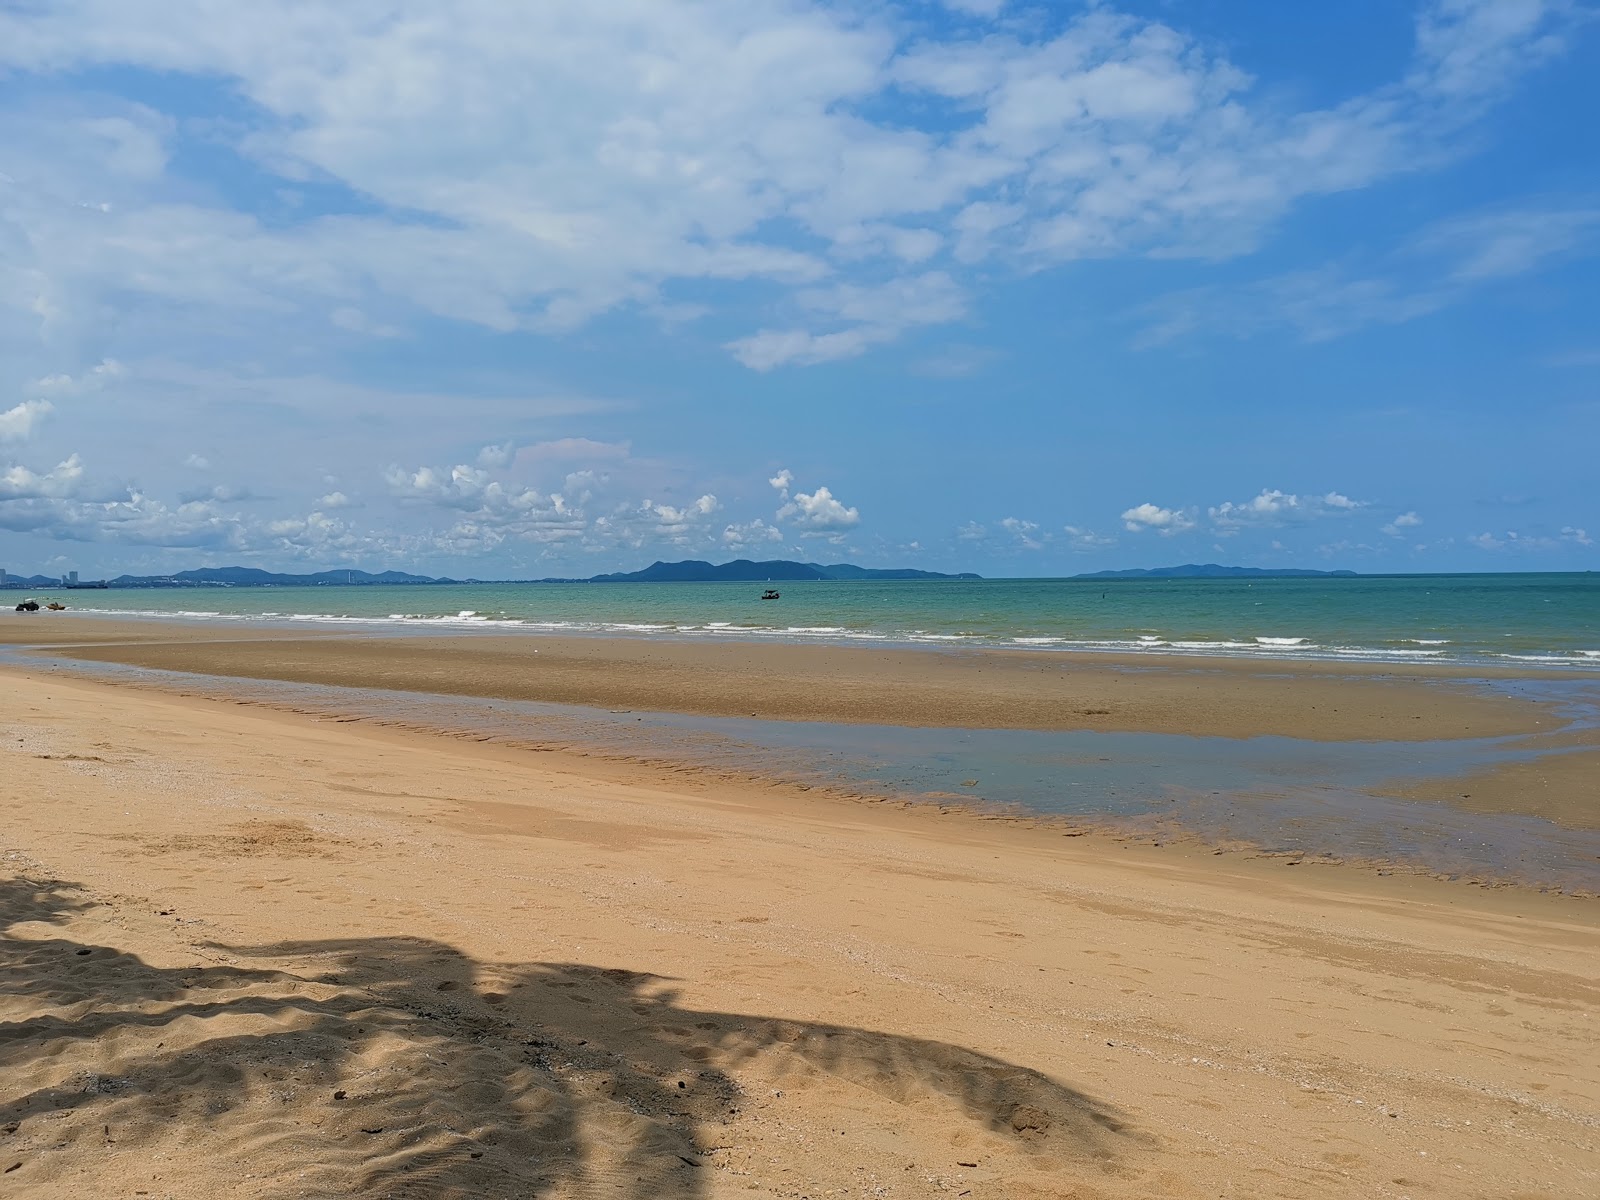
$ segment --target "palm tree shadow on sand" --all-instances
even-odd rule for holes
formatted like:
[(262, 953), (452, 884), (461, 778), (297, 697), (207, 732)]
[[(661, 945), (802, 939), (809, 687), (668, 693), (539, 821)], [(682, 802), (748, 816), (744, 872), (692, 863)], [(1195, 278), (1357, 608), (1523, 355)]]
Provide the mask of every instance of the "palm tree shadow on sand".
[(0, 1140), (10, 1185), (49, 1181), (76, 1149), (143, 1145), (179, 1157), (198, 1140), (229, 1150), (214, 1171), (228, 1175), (234, 1156), (258, 1175), (251, 1195), (537, 1196), (572, 1193), (669, 1200), (703, 1197), (717, 1153), (739, 1152), (742, 1122), (782, 1117), (770, 1083), (790, 1079), (868, 1089), (885, 1126), (944, 1109), (941, 1119), (1082, 1171), (1107, 1170), (1136, 1138), (1111, 1109), (1040, 1074), (957, 1046), (849, 1027), (692, 1010), (657, 976), (564, 963), (479, 963), (447, 944), (420, 939), (376, 938), (209, 948), (210, 966), (159, 967), (112, 948), (51, 935), (93, 903), (73, 883), (12, 878), (0, 885)]

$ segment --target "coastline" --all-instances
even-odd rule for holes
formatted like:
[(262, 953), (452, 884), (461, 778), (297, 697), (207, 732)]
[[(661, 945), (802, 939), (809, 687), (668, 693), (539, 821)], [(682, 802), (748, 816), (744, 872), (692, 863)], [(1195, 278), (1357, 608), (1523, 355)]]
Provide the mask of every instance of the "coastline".
[(1600, 689), (1530, 671), (1488, 679), (1436, 666), (1377, 672), (1321, 663), (1267, 671), (1258, 663), (1084, 661), (1051, 654), (689, 643), (544, 635), (376, 637), (259, 627), (81, 620), (54, 625), (52, 649), (25, 649), (22, 626), (0, 623), (11, 669), (81, 671), (152, 687), (297, 711), (574, 756), (582, 769), (603, 759), (670, 778), (738, 779), (746, 786), (790, 784), (847, 796), (910, 801), (1142, 837), (1446, 875), (1594, 892), (1599, 875), (1585, 840), (1600, 824), (1592, 767), (1600, 753)]
[(76, 617), (67, 621), (0, 623), (0, 646), (46, 646), (63, 657), (190, 673), (733, 717), (959, 727), (1055, 730), (1085, 728), (1243, 738), (1272, 735), (1331, 741), (1523, 736), (1551, 731), (1552, 714), (1537, 696), (1486, 695), (1475, 680), (1585, 679), (1585, 673), (1506, 668), (1119, 655), (1000, 649), (898, 648), (484, 632), (383, 637), (340, 630), (227, 625), (200, 620), (118, 621)]
[(16, 986), (0, 1004), (19, 1032), (8, 1047), (8, 1190), (44, 1197), (108, 1169), (178, 1197), (399, 1188), (498, 1196), (580, 1178), (603, 1188), (617, 1171), (658, 1171), (645, 1191), (664, 1196), (969, 1193), (980, 1198), (1213, 1196), (1247, 1171), (1257, 1193), (1359, 1196), (1422, 1190), (1465, 1196), (1583, 1194), (1600, 1171), (1591, 1136), (1600, 1108), (1600, 1066), (1581, 1014), (1600, 1002), (1586, 966), (1600, 949), (1592, 901), (1411, 877), (1069, 836), (1037, 826), (684, 776), (191, 698), (6, 667), (19, 699), (7, 710), (3, 946)]

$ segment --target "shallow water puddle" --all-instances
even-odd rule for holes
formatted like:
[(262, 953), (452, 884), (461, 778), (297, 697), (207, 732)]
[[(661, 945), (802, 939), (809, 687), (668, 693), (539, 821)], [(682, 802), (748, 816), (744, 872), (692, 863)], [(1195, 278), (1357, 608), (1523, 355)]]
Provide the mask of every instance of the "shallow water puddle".
[[(1564, 829), (1540, 818), (1465, 812), (1437, 803), (1396, 799), (1381, 793), (1411, 782), (1569, 752), (1546, 735), (1419, 742), (1318, 742), (1282, 737), (1236, 739), (1153, 733), (938, 729), (605, 711), (564, 705), (190, 675), (114, 665), (57, 660), (58, 670), (351, 718), (415, 726), (527, 745), (570, 745), (607, 755), (706, 767), (855, 792), (1104, 824), (1156, 836), (1191, 833), (1213, 843), (1246, 843), (1266, 850), (1396, 862), (1469, 877), (1513, 880), (1566, 889), (1600, 891), (1600, 833)], [(1551, 704), (1552, 733), (1600, 725), (1600, 695), (1589, 681), (1515, 680), (1482, 685), (1537, 696)], [(39, 660), (0, 656), (37, 670)]]

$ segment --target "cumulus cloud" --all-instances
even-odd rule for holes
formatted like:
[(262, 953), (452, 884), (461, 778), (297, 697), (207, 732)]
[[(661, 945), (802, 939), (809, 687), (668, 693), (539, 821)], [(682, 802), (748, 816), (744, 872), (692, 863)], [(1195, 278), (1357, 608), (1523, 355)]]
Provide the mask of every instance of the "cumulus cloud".
[(769, 547), (784, 540), (783, 530), (758, 518), (750, 522), (728, 524), (722, 532), (719, 539), (723, 547), (731, 552), (742, 552), (750, 549)]
[(1164, 536), (1171, 536), (1193, 529), (1196, 523), (1192, 511), (1163, 508), (1152, 503), (1146, 502), (1126, 510), (1120, 515), (1126, 528), (1135, 533), (1153, 530)]
[(1381, 532), (1393, 537), (1408, 537), (1406, 531), (1422, 525), (1424, 520), (1414, 511), (1408, 511), (1397, 516), (1390, 522), (1381, 527)]
[(318, 509), (324, 511), (330, 511), (352, 507), (354, 502), (344, 492), (335, 490), (320, 497), (316, 503)]
[(84, 466), (80, 455), (72, 454), (46, 473), (37, 473), (20, 464), (11, 466), (0, 472), (0, 500), (21, 500), (45, 498), (65, 498), (77, 494), (84, 477)]
[(497, 445), (493, 444), (484, 446), (479, 452), (477, 459), (478, 466), (485, 468), (503, 468), (510, 465), (516, 455), (516, 449), (514, 443), (509, 442)]
[(1240, 503), (1226, 502), (1208, 509), (1208, 515), (1220, 533), (1234, 533), (1246, 527), (1273, 527), (1304, 522), (1326, 516), (1350, 513), (1365, 506), (1365, 502), (1357, 501), (1335, 491), (1318, 496), (1302, 496), (1264, 488), (1256, 497)]
[(24, 400), (9, 410), (0, 412), (0, 441), (20, 441), (29, 437), (38, 421), (52, 411), (53, 407), (49, 401), (41, 399)]
[(641, 504), (640, 512), (655, 522), (659, 527), (661, 534), (674, 543), (681, 544), (691, 539), (690, 535), (704, 528), (705, 519), (719, 511), (722, 506), (713, 494), (704, 494), (690, 504), (681, 507), (661, 504), (648, 499)]
[(826, 534), (840, 534), (860, 524), (860, 514), (858, 508), (847, 506), (835, 498), (827, 486), (819, 486), (812, 493), (794, 492), (776, 513), (776, 520), (786, 522), (799, 528), (803, 536)]
[(1594, 545), (1594, 541), (1585, 529), (1572, 526), (1563, 526), (1560, 532), (1561, 537), (1578, 545), (1586, 547)]

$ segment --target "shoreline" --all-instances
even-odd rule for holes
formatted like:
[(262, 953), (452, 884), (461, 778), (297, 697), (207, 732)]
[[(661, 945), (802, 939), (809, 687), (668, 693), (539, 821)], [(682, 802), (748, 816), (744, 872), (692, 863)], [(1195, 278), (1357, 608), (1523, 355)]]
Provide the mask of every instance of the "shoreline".
[(140, 623), (212, 624), (229, 628), (399, 636), (485, 635), (615, 639), (713, 644), (793, 645), (873, 649), (1082, 656), (1129, 661), (1207, 661), (1345, 667), (1352, 670), (1430, 668), (1480, 675), (1502, 673), (1513, 676), (1546, 672), (1559, 677), (1600, 675), (1600, 650), (1585, 650), (1573, 655), (1496, 653), (1453, 656), (1448, 651), (1395, 648), (1299, 646), (1306, 638), (1256, 637), (1251, 642), (1138, 639), (1128, 641), (964, 634), (959, 635), (801, 627), (619, 623), (548, 622), (471, 613), (390, 616), (268, 612), (236, 613), (209, 610), (79, 609), (68, 619)]
[(734, 641), (719, 642), (578, 635), (415, 632), (387, 638), (335, 629), (221, 626), (203, 621), (117, 622), (79, 618), (45, 628), (32, 622), (0, 623), (0, 644), (32, 656), (53, 655), (191, 673), (730, 717), (956, 727), (1182, 733), (1237, 738), (1271, 735), (1338, 741), (1514, 736), (1549, 733), (1554, 719), (1543, 698), (1483, 693), (1479, 681), (1588, 683), (1584, 672), (1384, 664), (1100, 654), (1012, 649), (891, 648)]
[(1433, 879), (1061, 836), (1013, 823), (636, 769), (65, 677), (43, 670), (7, 709), (0, 953), (15, 984), (0, 1005), (14, 1029), (0, 1096), (8, 1112), (7, 1187), (30, 1200), (117, 1176), (178, 1199), (259, 1194), (264, 1179), (313, 1193), (424, 1188), (474, 1195), (537, 1194), (552, 1178), (604, 1183), (657, 1170), (652, 1195), (961, 1194), (989, 1200), (1218, 1195), (1245, 1170), (1261, 1194), (1363, 1197), (1402, 1190), (1473, 1197), (1584, 1195), (1600, 1169), (1590, 1136), (1600, 1110), (1600, 1066), (1581, 1015), (1600, 1003), (1588, 965), (1600, 948), (1592, 901)]
[[(1203, 791), (1179, 806), (1156, 799), (1133, 809), (1053, 808), (1030, 801), (1029, 795), (957, 788), (977, 780), (951, 775), (943, 786), (888, 782), (871, 774), (842, 777), (807, 764), (832, 758), (853, 725), (818, 722), (812, 749), (777, 752), (759, 742), (729, 751), (720, 748), (714, 719), (667, 724), (668, 742), (627, 733), (645, 716), (615, 717), (636, 711), (537, 701), (521, 718), (494, 705), (461, 704), (496, 693), (471, 687), (447, 694), (380, 691), (368, 676), (346, 674), (344, 639), (316, 639), (309, 650), (332, 659), (339, 670), (329, 682), (297, 679), (291, 670), (257, 674), (180, 672), (154, 679), (93, 677), (97, 682), (286, 712), (363, 727), (404, 729), (449, 740), (468, 740), (540, 755), (585, 773), (605, 761), (626, 775), (643, 771), (660, 780), (718, 786), (733, 781), (744, 787), (846, 799), (859, 804), (922, 807), (988, 822), (1040, 827), (1046, 837), (1093, 835), (1115, 844), (1129, 842), (1185, 847), (1199, 854), (1235, 853), (1319, 865), (1343, 865), (1381, 874), (1397, 871), (1494, 887), (1552, 888), (1570, 895), (1592, 895), (1597, 889), (1581, 839), (1600, 826), (1600, 815), (1587, 769), (1600, 755), (1594, 728), (1575, 729), (1559, 718), (1548, 695), (1525, 701), (1539, 727), (1531, 734), (1473, 738), (1465, 729), (1461, 743), (1481, 759), (1485, 743), (1508, 746), (1470, 770), (1471, 757), (1437, 774), (1414, 769), (1391, 786), (1359, 785), (1334, 806), (1312, 794), (1256, 801), (1250, 774), (1231, 776), (1241, 806), (1201, 805)], [(1182, 782), (1205, 762), (1185, 763), (1216, 735), (1186, 732), (1178, 736), (1199, 740), (1155, 752), (1171, 756), (1169, 775)], [(121, 671), (132, 646), (118, 646), (106, 657), (68, 653), (62, 663), (83, 659), (70, 669)], [(13, 659), (4, 671), (31, 672), (37, 687), (55, 680), (46, 658)], [(1316, 752), (1333, 763), (1372, 757), (1372, 746), (1334, 744)], [(1070, 751), (1082, 765), (1066, 768), (1074, 779), (1116, 750), (1110, 741), (1099, 751)], [(191, 639), (176, 649), (211, 657), (235, 644)], [(267, 651), (305, 654), (304, 642), (266, 638)], [(1236, 745), (1248, 764), (1259, 731), (1222, 741)], [(363, 641), (364, 661), (393, 652), (392, 643)], [(609, 646), (633, 670), (637, 642)], [(459, 653), (455, 639), (429, 639), (434, 654)], [(1502, 847), (1489, 857), (1450, 848), (1480, 843)], [(965, 773), (984, 780), (1005, 769), (989, 760), (989, 770), (970, 768)], [(732, 724), (759, 733), (771, 722), (740, 718)], [(149, 645), (165, 668), (172, 644)], [(982, 731), (952, 730), (963, 742), (982, 741)], [(1117, 732), (1090, 728), (1083, 735), (1115, 740)], [(1499, 825), (1462, 823), (1471, 812)], [(1312, 756), (1314, 740), (1294, 754)], [(1459, 720), (1459, 710), (1447, 706), (1446, 719)], [(1201, 677), (1197, 686), (1214, 688), (1217, 681)], [(1006, 753), (1062, 753), (1041, 748)], [(1146, 686), (1145, 675), (1123, 679)], [(1548, 748), (1529, 760), (1532, 746)]]

